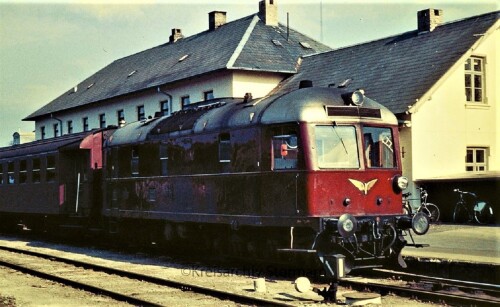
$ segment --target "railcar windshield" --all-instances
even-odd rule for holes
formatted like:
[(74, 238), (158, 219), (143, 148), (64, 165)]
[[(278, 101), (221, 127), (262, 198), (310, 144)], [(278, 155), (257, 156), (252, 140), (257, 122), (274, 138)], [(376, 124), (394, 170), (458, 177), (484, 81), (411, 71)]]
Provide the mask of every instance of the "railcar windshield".
[(354, 169), (360, 167), (356, 131), (354, 126), (315, 126), (315, 134), (318, 168), (331, 168)]
[(396, 165), (396, 160), (394, 148), (394, 142), (392, 132), (390, 128), (370, 127), (363, 127), (364, 147), (364, 153), (367, 165), (370, 168), (394, 168)]

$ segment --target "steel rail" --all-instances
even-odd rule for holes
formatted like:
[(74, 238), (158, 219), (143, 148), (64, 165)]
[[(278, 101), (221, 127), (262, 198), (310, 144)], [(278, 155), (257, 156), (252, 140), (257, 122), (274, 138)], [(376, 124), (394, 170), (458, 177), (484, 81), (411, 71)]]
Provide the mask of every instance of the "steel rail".
[[(439, 303), (443, 303), (465, 306), (465, 305), (472, 306), (481, 306), (500, 305), (500, 298), (496, 297), (481, 298), (470, 295), (462, 295), (451, 293), (450, 291), (446, 292), (443, 290), (426, 290), (422, 288), (413, 288), (406, 286), (400, 286), (390, 285), (367, 281), (361, 281), (346, 279), (341, 279), (339, 284), (343, 286), (359, 289), (368, 289), (371, 291), (385, 293), (392, 293), (400, 296), (407, 297), (417, 298), (420, 300), (426, 300)], [(470, 288), (477, 291), (481, 287), (472, 287)]]
[[(64, 263), (109, 274), (143, 281), (184, 291), (188, 291), (220, 299), (224, 299), (243, 304), (273, 306), (292, 306), (292, 305), (280, 302), (238, 294), (186, 283), (146, 275), (103, 266), (57, 256), (31, 251), (4, 246), (0, 246), (0, 250), (23, 254)], [(8, 263), (0, 260), (0, 265), (8, 267), (47, 279), (53, 280), (77, 288), (81, 288), (93, 293), (105, 295), (117, 300), (124, 301), (139, 305), (149, 305), (158, 306), (158, 304), (145, 301), (114, 292), (73, 281), (60, 277)], [(131, 299), (136, 299), (136, 302), (132, 302)]]

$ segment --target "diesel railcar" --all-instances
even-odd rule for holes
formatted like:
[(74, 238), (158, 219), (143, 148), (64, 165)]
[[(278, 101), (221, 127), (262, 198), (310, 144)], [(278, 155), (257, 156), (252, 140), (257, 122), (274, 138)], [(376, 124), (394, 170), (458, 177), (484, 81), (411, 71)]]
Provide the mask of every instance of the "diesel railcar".
[(203, 246), (216, 252), (265, 257), (277, 251), (286, 252), (314, 251), (322, 255), (343, 254), (350, 269), (360, 266), (401, 262), (400, 252), (406, 243), (404, 236), (411, 228), (417, 235), (427, 232), (429, 222), (425, 215), (408, 216), (403, 213), (401, 194), (407, 183), (401, 172), (397, 119), (389, 110), (365, 96), (362, 90), (351, 92), (336, 88), (307, 87), (254, 100), (248, 95), (241, 99), (216, 99), (191, 106), (168, 117), (157, 117), (131, 123), (119, 128), (112, 128), (37, 142), (30, 145), (1, 150), (0, 215), (2, 223), (8, 220), (27, 227), (27, 220), (39, 227), (101, 231), (106, 234), (122, 234), (131, 239), (145, 239), (173, 246), (182, 242)]

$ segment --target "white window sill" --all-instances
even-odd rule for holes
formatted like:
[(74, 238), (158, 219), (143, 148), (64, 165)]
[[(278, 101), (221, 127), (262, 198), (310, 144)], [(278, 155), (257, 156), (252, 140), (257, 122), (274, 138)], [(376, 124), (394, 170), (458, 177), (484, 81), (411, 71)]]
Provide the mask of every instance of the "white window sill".
[(484, 103), (479, 103), (479, 102), (477, 103), (466, 103), (465, 106), (466, 109), (489, 109), (492, 107), (488, 104)]

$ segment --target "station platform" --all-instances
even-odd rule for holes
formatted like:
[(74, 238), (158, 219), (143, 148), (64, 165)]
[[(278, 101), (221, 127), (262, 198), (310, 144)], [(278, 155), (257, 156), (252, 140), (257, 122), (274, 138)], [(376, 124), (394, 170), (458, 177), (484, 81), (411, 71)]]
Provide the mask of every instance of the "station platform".
[[(437, 224), (431, 226), (428, 232), (422, 236), (412, 235), (416, 244), (429, 244), (429, 246), (418, 248), (408, 246), (403, 249), (402, 254), (407, 264), (409, 269), (415, 272), (422, 272), (439, 271), (441, 276), (445, 270), (451, 278), (461, 275), (469, 275), (471, 280), (482, 280), (486, 282), (500, 283), (500, 225), (483, 226), (471, 224), (464, 225), (456, 224)], [(411, 238), (407, 237), (408, 243), (411, 243)]]

